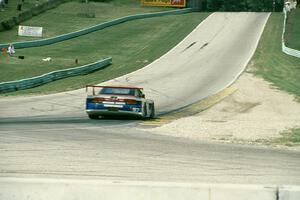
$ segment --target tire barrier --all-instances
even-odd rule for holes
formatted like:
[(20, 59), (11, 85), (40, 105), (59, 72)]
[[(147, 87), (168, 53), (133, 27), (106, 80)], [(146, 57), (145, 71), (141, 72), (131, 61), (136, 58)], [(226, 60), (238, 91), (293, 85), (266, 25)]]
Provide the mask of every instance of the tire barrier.
[(287, 12), (288, 12), (285, 8), (283, 9), (284, 15), (284, 22), (283, 26), (282, 39), (282, 51), (287, 54), (292, 56), (300, 58), (300, 51), (298, 50), (293, 49), (286, 46), (285, 43), (285, 36), (284, 38), (286, 29), (287, 16)]
[[(140, 14), (127, 16), (120, 18), (107, 22), (102, 23), (88, 28), (73, 32), (66, 34), (61, 35), (46, 39), (36, 40), (32, 41), (18, 42), (13, 43), (15, 48), (19, 49), (22, 48), (26, 48), (35, 47), (53, 44), (56, 43), (70, 39), (77, 37), (96, 31), (103, 29), (129, 21), (140, 19), (155, 17), (162, 16), (179, 14), (183, 14), (187, 13), (192, 12), (192, 8), (187, 8), (183, 9), (178, 9), (169, 11), (150, 13)], [(5, 48), (7, 48), (9, 44), (0, 44), (0, 49)]]
[(93, 63), (73, 68), (55, 71), (44, 74), (43, 75), (31, 78), (14, 81), (0, 83), (0, 93), (5, 93), (10, 92), (27, 89), (39, 86), (56, 80), (79, 75), (87, 74), (100, 69), (112, 64), (112, 58), (110, 57)]

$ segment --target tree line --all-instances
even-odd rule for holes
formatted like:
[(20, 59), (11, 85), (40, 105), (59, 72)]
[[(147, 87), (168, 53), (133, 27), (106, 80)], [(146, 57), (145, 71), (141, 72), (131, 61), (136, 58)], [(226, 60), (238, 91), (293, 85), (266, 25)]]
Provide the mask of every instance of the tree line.
[(202, 9), (208, 11), (248, 11), (259, 12), (263, 11), (267, 12), (272, 11), (282, 11), (284, 3), (284, 0), (203, 0), (202, 3)]

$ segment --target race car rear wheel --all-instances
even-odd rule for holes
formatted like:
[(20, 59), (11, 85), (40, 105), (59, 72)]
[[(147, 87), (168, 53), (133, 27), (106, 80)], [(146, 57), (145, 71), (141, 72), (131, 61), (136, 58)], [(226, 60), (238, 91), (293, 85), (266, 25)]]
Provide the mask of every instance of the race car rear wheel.
[(151, 111), (150, 118), (152, 118), (152, 120), (155, 116), (155, 108), (154, 103), (151, 103), (150, 106), (150, 113)]
[(142, 117), (145, 118), (147, 117), (147, 105), (145, 102), (143, 105)]
[(91, 119), (99, 119), (99, 116), (97, 115), (90, 114), (87, 116)]

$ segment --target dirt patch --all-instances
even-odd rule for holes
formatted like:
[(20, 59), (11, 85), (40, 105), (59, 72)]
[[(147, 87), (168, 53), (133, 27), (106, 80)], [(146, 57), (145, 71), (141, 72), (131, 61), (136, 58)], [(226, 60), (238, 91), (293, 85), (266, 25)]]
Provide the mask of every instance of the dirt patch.
[(281, 137), (280, 133), (292, 128), (300, 127), (300, 104), (296, 102), (294, 97), (282, 91), (277, 90), (267, 82), (248, 73), (244, 73), (234, 85), (237, 89), (237, 91), (212, 107), (196, 115), (179, 119), (167, 124), (151, 129), (146, 129), (152, 132), (167, 135), (197, 139), (210, 139), (234, 142), (245, 142), (250, 143), (260, 141), (266, 141)]
[(223, 112), (234, 113), (246, 113), (251, 111), (251, 109), (261, 104), (260, 102), (241, 102), (237, 101), (234, 99), (233, 99), (231, 104), (229, 104), (226, 108), (225, 106), (222, 110)]

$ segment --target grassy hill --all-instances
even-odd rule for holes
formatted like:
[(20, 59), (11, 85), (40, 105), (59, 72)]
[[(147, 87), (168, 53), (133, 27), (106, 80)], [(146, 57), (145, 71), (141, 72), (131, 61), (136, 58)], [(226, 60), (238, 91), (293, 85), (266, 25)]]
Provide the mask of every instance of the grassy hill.
[(299, 7), (295, 10), (294, 11), (293, 9), (291, 13), (289, 13), (287, 22), (286, 27), (286, 34), (285, 36), (286, 44), (288, 47), (300, 50), (300, 7), (298, 6)]
[[(100, 31), (64, 42), (53, 45), (42, 47), (18, 50), (16, 54), (25, 56), (25, 60), (20, 60), (14, 57), (6, 57), (0, 54), (0, 82), (29, 77), (42, 74), (51, 71), (75, 66), (74, 60), (77, 58), (80, 64), (90, 63), (107, 56), (113, 56), (113, 65), (105, 69), (88, 75), (75, 77), (57, 81), (52, 83), (29, 90), (17, 92), (13, 94), (41, 93), (49, 93), (73, 89), (83, 87), (87, 84), (98, 83), (131, 72), (148, 64), (169, 50), (180, 41), (198, 24), (209, 14), (207, 13), (192, 13), (188, 14), (147, 19), (129, 22)], [(282, 53), (281, 48), (281, 38), (283, 19), (283, 13), (273, 13), (270, 17), (259, 44), (256, 52), (250, 63), (249, 71), (271, 82), (278, 88), (289, 92), (300, 99), (300, 59)], [(165, 8), (144, 8), (140, 6), (139, 1), (135, 0), (126, 1), (116, 0), (109, 3), (89, 3), (96, 15), (95, 18), (82, 17), (82, 4), (77, 1), (67, 3), (27, 21), (26, 24), (31, 25), (42, 25), (45, 29), (45, 37), (48, 37), (76, 30), (105, 21), (126, 15), (138, 13), (158, 11)], [(293, 44), (297, 45), (298, 31), (299, 25), (298, 20), (299, 8), (290, 18), (287, 32), (294, 41)], [(12, 31), (1, 34), (0, 40), (6, 42), (24, 39), (16, 36)], [(53, 62), (49, 63), (41, 62), (44, 57), (53, 57)]]
[[(141, 7), (139, 1), (135, 0), (127, 1), (115, 0), (108, 3), (95, 2), (83, 3), (77, 1), (73, 1), (62, 4), (56, 8), (34, 17), (31, 19), (21, 23), (21, 25), (36, 26), (43, 27), (43, 38), (47, 38), (75, 31), (98, 24), (104, 22), (121, 17), (129, 15), (142, 13), (153, 12), (168, 10), (167, 8), (151, 7)], [(25, 37), (17, 36), (18, 28), (16, 25), (12, 30), (1, 32), (0, 43), (6, 43), (20, 41), (34, 40), (39, 38)], [(89, 15), (93, 15), (95, 17), (87, 16)]]
[[(0, 82), (25, 78), (40, 75), (50, 71), (67, 68), (75, 66), (75, 59), (78, 59), (80, 65), (93, 62), (107, 56), (113, 56), (113, 65), (103, 70), (88, 75), (69, 78), (54, 82), (43, 86), (28, 90), (16, 92), (15, 94), (41, 93), (51, 93), (83, 87), (87, 84), (98, 83), (131, 72), (148, 64), (162, 55), (179, 42), (190, 32), (204, 19), (210, 14), (207, 13), (191, 13), (187, 14), (161, 17), (138, 20), (125, 23), (70, 40), (52, 45), (26, 49), (21, 49), (17, 50), (17, 55), (22, 55), (26, 57), (23, 61), (15, 57), (0, 55)], [(110, 3), (90, 3), (95, 9), (99, 9), (98, 17), (92, 18), (88, 18), (78, 15), (80, 3), (76, 1), (64, 4), (55, 9), (51, 10), (26, 22), (31, 25), (39, 25), (32, 22), (43, 23), (46, 30), (47, 36), (52, 36), (66, 32), (77, 30), (84, 27), (126, 15), (138, 13), (158, 11), (167, 8), (144, 8), (139, 6), (139, 1), (128, 1), (125, 5), (124, 1), (114, 1)], [(18, 40), (16, 36), (6, 32), (1, 39), (8, 42)], [(43, 62), (42, 59), (50, 56), (54, 60), (51, 62)], [(61, 15), (65, 15), (65, 17), (57, 17)]]
[[(270, 18), (264, 32), (256, 52), (251, 62), (250, 71), (270, 82), (277, 88), (286, 91), (295, 96), (294, 98), (300, 102), (300, 58), (298, 58), (284, 54), (281, 50), (281, 36), (283, 25), (283, 19), (284, 17), (282, 13), (273, 13)], [(288, 46), (293, 48), (300, 49), (299, 34), (300, 36), (299, 30), (300, 26), (299, 19), (299, 7), (296, 12), (294, 12), (290, 16), (286, 31), (287, 35), (286, 36), (288, 40)], [(281, 138), (275, 139), (271, 142), (277, 144), (284, 144), (289, 146), (298, 145), (300, 144), (300, 130), (298, 126), (293, 129), (283, 132)]]
[(15, 0), (8, 0), (8, 3), (2, 11), (0, 9), (0, 19), (2, 20), (6, 20), (10, 18), (15, 16), (23, 11), (29, 10), (30, 9), (36, 6), (37, 3), (43, 3), (47, 1), (48, 0), (39, 0), (38, 2), (35, 0), (24, 0), (24, 2), (22, 4), (22, 10), (20, 11), (17, 10), (17, 6), (23, 1), (19, 0), (21, 1)]
[(251, 64), (250, 71), (270, 82), (276, 87), (280, 89), (284, 90), (294, 95), (298, 98), (300, 98), (300, 58), (298, 58), (284, 54), (281, 50), (281, 37), (283, 25), (283, 17), (284, 17), (282, 13), (273, 13), (270, 17), (261, 39), (255, 54), (250, 63)]

